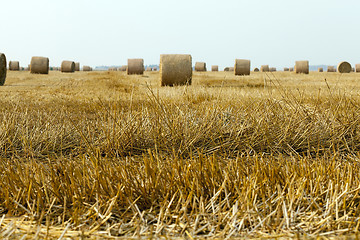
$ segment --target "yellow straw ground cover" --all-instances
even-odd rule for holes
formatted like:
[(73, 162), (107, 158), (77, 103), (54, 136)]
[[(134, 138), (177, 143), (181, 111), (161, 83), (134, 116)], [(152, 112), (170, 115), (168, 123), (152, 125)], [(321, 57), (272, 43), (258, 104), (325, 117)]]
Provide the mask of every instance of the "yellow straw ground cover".
[(160, 87), (159, 72), (146, 72), (142, 75), (128, 75), (124, 72), (78, 72), (67, 74), (51, 71), (46, 75), (38, 75), (22, 72), (7, 72), (6, 84), (0, 88), (0, 237), (17, 239), (54, 238), (90, 239), (97, 238), (219, 238), (259, 238), (263, 237), (286, 238), (347, 237), (355, 239), (359, 230), (360, 202), (360, 94), (360, 75), (353, 73), (347, 74), (311, 72), (307, 74), (297, 74), (290, 72), (252, 72), (250, 76), (235, 76), (233, 72), (193, 72), (192, 86)]

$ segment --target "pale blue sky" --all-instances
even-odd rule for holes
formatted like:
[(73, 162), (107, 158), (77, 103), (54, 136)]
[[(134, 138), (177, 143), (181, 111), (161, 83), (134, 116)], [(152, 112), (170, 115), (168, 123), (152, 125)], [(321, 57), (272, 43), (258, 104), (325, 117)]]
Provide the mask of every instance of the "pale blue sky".
[(301, 1), (279, 0), (268, 1), (264, 0), (184, 0), (180, 1), (170, 0), (155, 0), (151, 1), (139, 0), (126, 1), (114, 0), (10, 0), (1, 2), (0, 19), (1, 23), (0, 52), (4, 52), (8, 60), (19, 60), (22, 66), (27, 66), (32, 56), (45, 56), (50, 58), (50, 65), (57, 66), (64, 60), (80, 61), (82, 65), (125, 65), (128, 58), (144, 58), (145, 64), (158, 64), (160, 53), (190, 53), (193, 58), (193, 64), (197, 61), (205, 61), (208, 67), (217, 64), (220, 68), (233, 65), (235, 58), (250, 59), (252, 67), (268, 64), (277, 68), (293, 65), (296, 60), (309, 60), (311, 65), (322, 64), (336, 64), (344, 59), (352, 64), (360, 63), (360, 0), (305, 0)]

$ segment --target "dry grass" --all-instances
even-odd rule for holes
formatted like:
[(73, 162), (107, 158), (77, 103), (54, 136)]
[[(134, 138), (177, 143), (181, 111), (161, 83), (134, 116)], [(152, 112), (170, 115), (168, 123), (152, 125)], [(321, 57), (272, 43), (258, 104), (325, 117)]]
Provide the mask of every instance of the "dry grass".
[(236, 77), (230, 72), (216, 72), (194, 73), (192, 86), (170, 87), (158, 87), (159, 72), (147, 72), (142, 76), (127, 76), (125, 72), (77, 72), (69, 75), (51, 71), (48, 75), (32, 75), (27, 72), (9, 72), (5, 86), (1, 87), (0, 126), (0, 237), (5, 238), (50, 238), (177, 237), (200, 238), (261, 237), (298, 238), (357, 236), (359, 225), (360, 183), (359, 84), (360, 76), (355, 73), (345, 74), (312, 72), (307, 76), (288, 72), (254, 73), (246, 77)]

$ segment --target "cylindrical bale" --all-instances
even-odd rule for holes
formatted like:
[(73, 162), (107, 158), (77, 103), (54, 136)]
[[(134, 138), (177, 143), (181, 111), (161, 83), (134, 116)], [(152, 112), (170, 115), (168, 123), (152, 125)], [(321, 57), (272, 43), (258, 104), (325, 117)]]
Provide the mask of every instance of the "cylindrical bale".
[(218, 65), (212, 65), (211, 67), (211, 71), (214, 72), (218, 72)]
[(278, 70), (274, 67), (272, 67), (268, 70), (271, 72), (276, 72)]
[(259, 72), (259, 68), (254, 68), (253, 72), (254, 71), (255, 72)]
[(269, 65), (263, 65), (260, 67), (260, 71), (263, 72), (269, 72), (270, 70)]
[(192, 81), (192, 59), (191, 55), (185, 54), (161, 54), (160, 57), (160, 76), (161, 86), (187, 85), (191, 85)]
[(146, 70), (147, 71), (152, 71), (152, 68), (151, 67), (147, 67)]
[(282, 70), (285, 71), (289, 71), (289, 68), (286, 67)]
[(152, 71), (157, 71), (158, 70), (157, 67), (153, 67)]
[(127, 71), (127, 66), (126, 65), (122, 65), (120, 68), (120, 71)]
[(359, 73), (360, 71), (360, 64), (355, 64), (355, 72)]
[(49, 70), (49, 58), (43, 57), (32, 57), (30, 65), (30, 73), (37, 74), (48, 74)]
[(309, 61), (305, 60), (306, 61), (296, 61), (295, 64), (295, 72), (298, 74), (302, 73), (305, 74), (309, 74)]
[(230, 71), (230, 67), (225, 67), (224, 70), (226, 72)]
[(71, 61), (62, 61), (61, 68), (61, 72), (68, 73), (73, 73), (75, 70), (75, 62)]
[(142, 75), (144, 71), (144, 60), (142, 59), (128, 59), (127, 72), (128, 75), (132, 75), (134, 74), (138, 75)]
[(328, 66), (327, 68), (327, 72), (336, 72), (336, 70), (334, 66)]
[(92, 68), (89, 66), (83, 66), (83, 71), (92, 71)]
[(1, 86), (4, 85), (6, 77), (7, 69), (7, 65), (6, 58), (5, 54), (1, 53), (0, 54), (0, 84)]
[(323, 68), (321, 67), (319, 67), (318, 70), (318, 72), (323, 72)]
[(9, 61), (9, 70), (14, 71), (19, 71), (20, 69), (19, 61)]
[(236, 59), (235, 62), (234, 69), (235, 75), (250, 75), (250, 60), (242, 59)]
[(75, 62), (75, 71), (80, 71), (80, 62)]
[(204, 62), (196, 62), (195, 65), (195, 71), (199, 72), (203, 72), (207, 71), (206, 67), (206, 63)]
[(345, 61), (341, 62), (340, 62), (337, 67), (337, 71), (340, 73), (350, 73), (352, 68), (350, 63), (349, 63)]

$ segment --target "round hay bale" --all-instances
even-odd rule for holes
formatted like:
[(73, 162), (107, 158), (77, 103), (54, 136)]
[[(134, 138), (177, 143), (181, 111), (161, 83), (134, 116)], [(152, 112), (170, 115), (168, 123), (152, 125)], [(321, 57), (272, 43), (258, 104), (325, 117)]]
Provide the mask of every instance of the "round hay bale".
[(151, 70), (156, 71), (158, 70), (157, 67), (152, 67), (154, 68)]
[(61, 68), (61, 72), (67, 73), (71, 73), (75, 72), (75, 62), (71, 61), (62, 61)]
[(0, 84), (1, 86), (4, 85), (6, 77), (7, 69), (6, 56), (4, 55), (6, 54), (0, 53)]
[(318, 70), (318, 72), (323, 72), (323, 68), (321, 67), (319, 67)]
[(289, 71), (289, 68), (286, 68), (286, 67), (282, 70), (285, 71)]
[(35, 74), (48, 74), (49, 70), (49, 58), (43, 57), (32, 57), (30, 65), (30, 73)]
[(152, 71), (152, 68), (151, 67), (147, 67), (146, 70), (147, 71)]
[(259, 72), (259, 68), (254, 68), (253, 72), (254, 71), (255, 72)]
[(14, 71), (19, 71), (20, 69), (19, 61), (9, 61), (9, 70)]
[(230, 67), (225, 67), (224, 70), (226, 72), (230, 71)]
[(75, 62), (75, 71), (80, 71), (80, 63), (79, 62)]
[(120, 67), (120, 71), (127, 71), (127, 65), (124, 65)]
[(268, 70), (271, 72), (276, 72), (278, 70), (274, 67), (272, 67)]
[(128, 75), (132, 75), (134, 74), (138, 75), (142, 75), (144, 71), (144, 60), (142, 59), (128, 59), (127, 72)]
[(352, 68), (350, 63), (349, 63), (345, 61), (341, 62), (340, 62), (337, 67), (337, 71), (340, 73), (350, 73)]
[(212, 65), (211, 67), (211, 71), (214, 72), (218, 72), (218, 65)]
[(196, 62), (195, 65), (195, 71), (198, 72), (203, 72), (207, 71), (206, 67), (206, 63), (204, 62)]
[(160, 57), (160, 78), (161, 86), (187, 85), (191, 85), (192, 81), (192, 59), (191, 55), (185, 54), (161, 54)]
[(250, 75), (250, 60), (242, 59), (235, 59), (235, 63), (234, 68), (235, 75)]
[(260, 71), (263, 72), (269, 72), (270, 70), (269, 65), (263, 65), (260, 67)]
[(336, 70), (334, 66), (328, 66), (327, 68), (327, 72), (336, 72)]
[(83, 66), (83, 71), (92, 71), (92, 68), (89, 66)]
[(360, 72), (360, 64), (355, 64), (355, 72), (358, 72), (356, 73)]
[(305, 74), (309, 74), (309, 61), (296, 61), (295, 64), (295, 72), (298, 74), (302, 73)]

